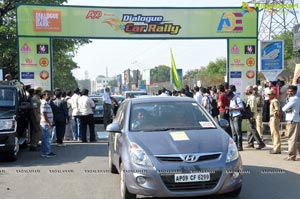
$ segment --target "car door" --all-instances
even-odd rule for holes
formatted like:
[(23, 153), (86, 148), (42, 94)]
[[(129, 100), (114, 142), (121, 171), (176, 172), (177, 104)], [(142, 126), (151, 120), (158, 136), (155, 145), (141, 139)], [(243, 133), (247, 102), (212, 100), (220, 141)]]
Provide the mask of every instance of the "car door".
[[(114, 165), (118, 166), (119, 164), (120, 154), (119, 154), (122, 143), (120, 141), (121, 133), (110, 133), (110, 138), (111, 136), (110, 142), (111, 146), (110, 150), (112, 151), (112, 157)], [(117, 122), (120, 126), (120, 129), (124, 130), (125, 114), (126, 116), (127, 103), (122, 103), (118, 110), (118, 111), (115, 118), (113, 122)]]

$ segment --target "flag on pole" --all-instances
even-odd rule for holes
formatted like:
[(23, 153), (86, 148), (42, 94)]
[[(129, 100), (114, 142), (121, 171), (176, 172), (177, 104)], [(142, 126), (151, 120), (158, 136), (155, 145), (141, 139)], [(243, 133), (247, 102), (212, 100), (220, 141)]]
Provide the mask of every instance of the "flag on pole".
[(172, 79), (175, 86), (176, 90), (178, 90), (182, 87), (182, 83), (179, 76), (177, 71), (176, 66), (173, 55), (172, 50), (173, 49), (170, 49), (171, 57), (171, 69)]

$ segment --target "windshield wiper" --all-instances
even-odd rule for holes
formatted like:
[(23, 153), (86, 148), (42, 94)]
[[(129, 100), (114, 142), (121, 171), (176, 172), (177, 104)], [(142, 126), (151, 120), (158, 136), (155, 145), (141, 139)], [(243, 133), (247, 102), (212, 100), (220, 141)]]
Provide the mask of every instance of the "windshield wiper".
[(149, 131), (162, 131), (177, 130), (186, 130), (186, 128), (179, 127), (175, 127), (171, 128), (170, 127), (166, 128), (161, 128), (153, 129), (149, 129)]

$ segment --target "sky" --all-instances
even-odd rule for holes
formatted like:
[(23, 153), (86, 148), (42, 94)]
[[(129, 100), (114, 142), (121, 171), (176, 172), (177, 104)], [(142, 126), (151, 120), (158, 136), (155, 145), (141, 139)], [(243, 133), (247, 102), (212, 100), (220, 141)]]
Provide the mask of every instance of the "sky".
[[(102, 40), (98, 39), (89, 44), (80, 47), (74, 60), (81, 68), (72, 71), (75, 77), (80, 80), (85, 78), (86, 72), (89, 79), (93, 80), (99, 75), (107, 75), (111, 77), (118, 75), (128, 68), (132, 70), (153, 68), (159, 65), (164, 65), (171, 66), (170, 51), (170, 47), (172, 49), (177, 68), (182, 68), (184, 74), (188, 71), (198, 69), (203, 66), (207, 66), (210, 61), (214, 61), (218, 58), (226, 58), (227, 54), (227, 47), (226, 40), (219, 39), (217, 40), (107, 40)], [(67, 5), (96, 6), (145, 7), (241, 7), (243, 0), (69, 0)]]

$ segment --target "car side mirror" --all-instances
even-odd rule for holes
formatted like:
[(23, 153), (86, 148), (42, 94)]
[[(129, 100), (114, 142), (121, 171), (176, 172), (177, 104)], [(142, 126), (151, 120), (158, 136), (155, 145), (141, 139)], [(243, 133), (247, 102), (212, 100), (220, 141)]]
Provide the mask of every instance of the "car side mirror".
[(113, 133), (121, 133), (121, 128), (119, 124), (117, 123), (113, 123), (109, 124), (106, 128), (106, 131)]
[(229, 127), (229, 122), (225, 119), (220, 119), (219, 122), (218, 122), (221, 128), (225, 129)]

